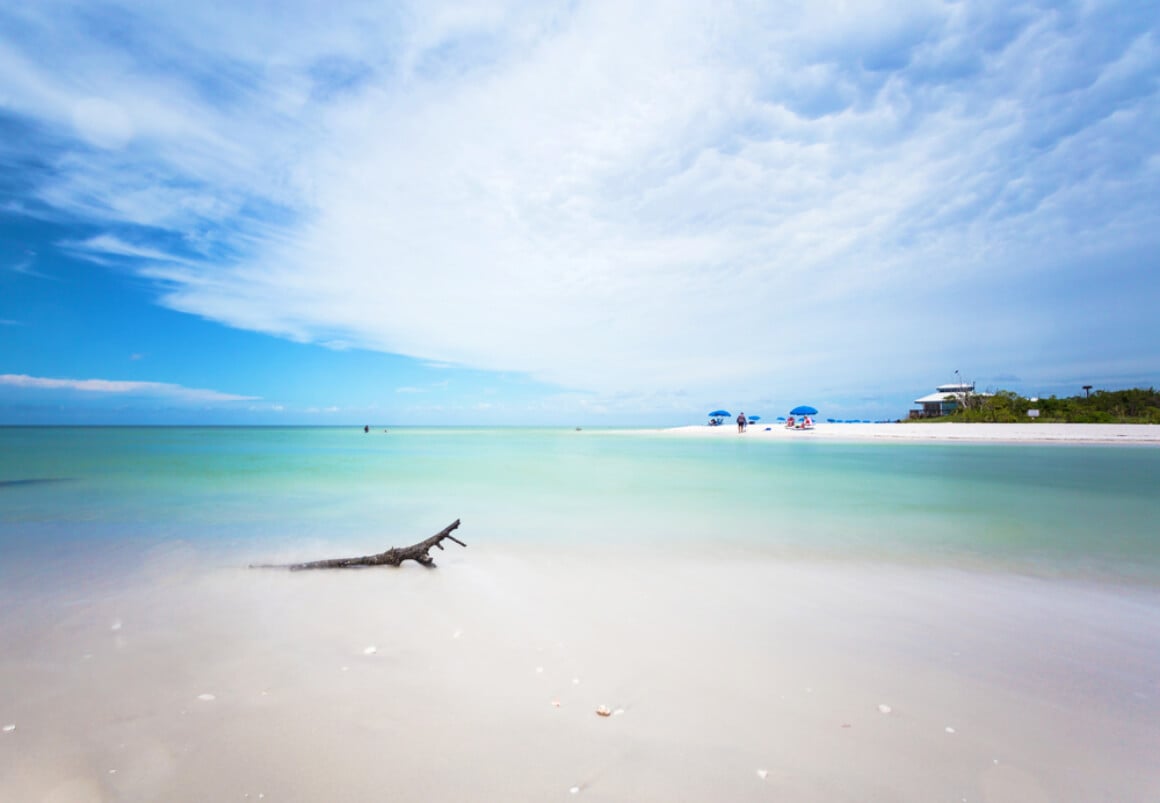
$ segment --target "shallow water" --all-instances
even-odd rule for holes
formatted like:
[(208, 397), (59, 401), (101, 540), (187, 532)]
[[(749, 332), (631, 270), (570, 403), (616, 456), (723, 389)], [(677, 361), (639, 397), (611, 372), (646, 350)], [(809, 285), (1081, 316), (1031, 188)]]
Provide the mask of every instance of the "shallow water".
[(958, 566), (1153, 584), (1160, 582), (1160, 493), (1160, 448), (1097, 446), (809, 442), (805, 443), (683, 438), (647, 433), (510, 429), (393, 429), (388, 433), (339, 428), (0, 428), (0, 543), (7, 572), (62, 545), (151, 546), (179, 543), (224, 561), (297, 554), (320, 549), (376, 550), (422, 538), (460, 517), (465, 538), (479, 544), (640, 544), (756, 550), (776, 555)]

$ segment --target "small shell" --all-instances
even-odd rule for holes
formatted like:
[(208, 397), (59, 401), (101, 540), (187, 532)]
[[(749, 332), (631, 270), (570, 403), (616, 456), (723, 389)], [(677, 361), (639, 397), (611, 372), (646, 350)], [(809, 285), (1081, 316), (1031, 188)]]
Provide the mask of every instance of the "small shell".
[(214, 701), (216, 698), (214, 694), (208, 693), (198, 694), (198, 699), (202, 701)]
[(0, 730), (6, 733), (13, 732), (16, 728), (16, 724), (6, 724)]
[(605, 717), (609, 717), (612, 715), (612, 711), (606, 705), (602, 705), (597, 708), (595, 712), (598, 716)]
[(558, 699), (554, 699), (551, 701), (551, 705), (556, 708), (559, 708), (561, 704), (559, 700)]
[(372, 655), (377, 653), (377, 647), (372, 645), (367, 647), (363, 651), (365, 655)]
[(763, 769), (759, 769), (755, 772), (760, 779), (765, 780), (768, 776), (768, 770)]
[(891, 713), (892, 709), (889, 705), (883, 704), (878, 704), (878, 710), (883, 714), (887, 714)]
[(947, 726), (945, 729), (946, 733), (951, 734), (957, 733), (953, 727)]
[(573, 795), (579, 794), (581, 790), (581, 786), (574, 786), (569, 789), (569, 793)]

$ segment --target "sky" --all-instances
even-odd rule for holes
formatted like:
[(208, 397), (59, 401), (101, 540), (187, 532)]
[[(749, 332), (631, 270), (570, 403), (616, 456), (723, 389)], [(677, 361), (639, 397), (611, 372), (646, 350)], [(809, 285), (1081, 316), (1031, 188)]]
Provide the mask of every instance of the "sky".
[(670, 425), (702, 422), (717, 407), (772, 418), (803, 402), (820, 408), (819, 418), (904, 418), (915, 399), (950, 381), (1041, 396), (1160, 384), (1160, 7), (1154, 2), (721, 2), (392, 2), (39, 0), (0, 5), (0, 424), (399, 424)]

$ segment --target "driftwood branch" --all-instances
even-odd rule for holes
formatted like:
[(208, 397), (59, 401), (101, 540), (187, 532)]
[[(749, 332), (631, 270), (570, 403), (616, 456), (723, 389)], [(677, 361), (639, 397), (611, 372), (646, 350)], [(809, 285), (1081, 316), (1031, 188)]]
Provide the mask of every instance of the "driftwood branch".
[(398, 566), (405, 560), (413, 560), (428, 568), (432, 568), (436, 565), (428, 552), (434, 547), (444, 550), (441, 541), (448, 539), (464, 547), (468, 545), (450, 534), (461, 525), (458, 519), (438, 533), (416, 544), (400, 548), (392, 548), (377, 554), (351, 558), (339, 558), (292, 564), (275, 564), (251, 565), (251, 568), (287, 568), (293, 571), (312, 569), (321, 569), (344, 568), (387, 565)]

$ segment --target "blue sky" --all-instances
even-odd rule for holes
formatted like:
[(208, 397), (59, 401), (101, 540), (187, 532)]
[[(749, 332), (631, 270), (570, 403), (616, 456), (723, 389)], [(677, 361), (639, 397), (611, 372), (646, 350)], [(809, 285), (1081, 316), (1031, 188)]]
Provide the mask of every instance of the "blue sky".
[(43, 0), (0, 7), (0, 423), (509, 424), (660, 425), (696, 422), (718, 406), (771, 416), (810, 402), (826, 417), (904, 417), (911, 401), (961, 374), (982, 389), (1007, 388), (1035, 396), (1160, 383), (1160, 8), (1154, 2), (522, 3), (109, 2)]

